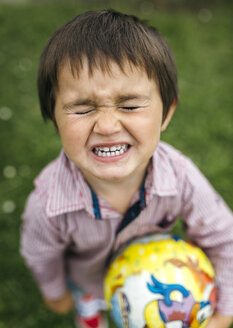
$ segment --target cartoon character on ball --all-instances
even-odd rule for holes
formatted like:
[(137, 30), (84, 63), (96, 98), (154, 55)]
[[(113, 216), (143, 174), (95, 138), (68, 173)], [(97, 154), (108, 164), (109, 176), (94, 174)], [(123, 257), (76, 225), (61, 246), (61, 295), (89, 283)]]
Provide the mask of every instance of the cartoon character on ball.
[(123, 250), (119, 252), (111, 263), (106, 274), (104, 285), (105, 298), (114, 321), (119, 328), (203, 328), (214, 311), (216, 300), (215, 274), (212, 265), (202, 250), (196, 246), (180, 238), (167, 235), (154, 235), (138, 239), (128, 244)]

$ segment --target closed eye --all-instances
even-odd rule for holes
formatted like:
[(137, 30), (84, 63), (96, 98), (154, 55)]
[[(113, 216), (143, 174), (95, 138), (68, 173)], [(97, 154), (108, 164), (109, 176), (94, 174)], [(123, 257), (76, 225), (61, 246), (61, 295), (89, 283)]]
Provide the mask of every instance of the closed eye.
[(140, 107), (122, 107), (122, 109), (127, 110), (135, 110), (139, 108)]
[(97, 109), (90, 107), (92, 108), (79, 108), (82, 106), (72, 106), (71, 108), (67, 108), (67, 114), (77, 115), (81, 115), (80, 116), (89, 114), (96, 110)]
[(89, 109), (91, 110), (87, 110), (82, 112), (80, 111), (74, 113), (77, 115), (85, 115), (90, 113), (93, 112), (94, 109)]

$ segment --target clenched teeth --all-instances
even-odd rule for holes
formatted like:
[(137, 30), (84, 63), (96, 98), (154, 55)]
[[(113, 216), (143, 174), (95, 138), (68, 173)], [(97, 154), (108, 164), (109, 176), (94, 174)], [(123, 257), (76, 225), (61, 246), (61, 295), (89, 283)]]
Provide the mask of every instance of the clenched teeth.
[(95, 154), (101, 157), (119, 156), (120, 155), (127, 151), (127, 150), (129, 146), (130, 145), (124, 144), (123, 145), (119, 145), (110, 147), (105, 146), (103, 147), (97, 147), (93, 150)]

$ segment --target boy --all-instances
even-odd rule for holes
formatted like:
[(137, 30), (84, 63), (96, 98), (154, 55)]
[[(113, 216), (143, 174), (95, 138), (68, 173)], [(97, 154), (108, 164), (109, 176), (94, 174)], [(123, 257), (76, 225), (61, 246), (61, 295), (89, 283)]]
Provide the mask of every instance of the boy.
[(31, 193), (25, 210), (22, 234), (21, 252), (37, 281), (48, 307), (58, 313), (66, 312), (75, 306), (77, 311), (76, 322), (79, 327), (108, 327), (100, 310), (104, 308), (102, 289), (103, 276), (107, 259), (111, 252), (130, 239), (147, 233), (170, 230), (179, 214), (183, 219), (190, 237), (206, 250), (217, 272), (218, 300), (216, 312), (208, 323), (208, 328), (230, 328), (233, 314), (233, 222), (232, 213), (191, 161), (170, 146), (159, 141), (161, 131), (165, 130), (175, 110), (178, 99), (176, 69), (171, 52), (166, 42), (156, 29), (148, 26), (137, 18), (111, 10), (103, 10), (79, 15), (56, 31), (42, 53), (38, 78), (38, 86), (42, 115), (52, 120), (61, 138), (63, 149), (59, 157), (45, 168), (35, 182), (35, 190)]

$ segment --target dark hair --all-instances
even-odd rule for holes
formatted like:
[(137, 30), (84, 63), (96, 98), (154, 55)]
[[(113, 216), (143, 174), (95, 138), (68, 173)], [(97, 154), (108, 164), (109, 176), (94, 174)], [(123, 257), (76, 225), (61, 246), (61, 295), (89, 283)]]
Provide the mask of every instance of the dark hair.
[(135, 66), (144, 69), (149, 79), (154, 79), (159, 88), (163, 104), (163, 119), (165, 118), (169, 109), (173, 102), (178, 100), (178, 92), (176, 68), (172, 53), (166, 41), (156, 28), (149, 26), (143, 21), (134, 16), (121, 13), (111, 9), (110, 10), (90, 11), (79, 15), (59, 28), (53, 35), (47, 44), (41, 56), (38, 74), (38, 88), (41, 110), (44, 120), (48, 118), (54, 121), (55, 93), (58, 83), (58, 78), (59, 70), (66, 61), (70, 63), (72, 72), (79, 73), (83, 66), (83, 59), (87, 59), (90, 75), (96, 67), (104, 71), (110, 71), (110, 62), (113, 61), (118, 64), (123, 72), (126, 61)]

